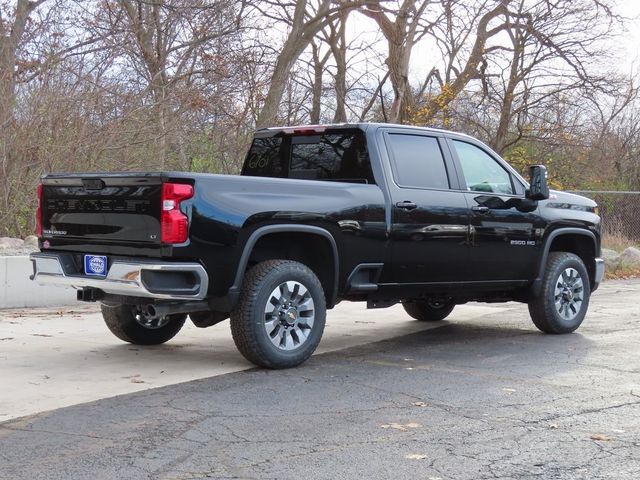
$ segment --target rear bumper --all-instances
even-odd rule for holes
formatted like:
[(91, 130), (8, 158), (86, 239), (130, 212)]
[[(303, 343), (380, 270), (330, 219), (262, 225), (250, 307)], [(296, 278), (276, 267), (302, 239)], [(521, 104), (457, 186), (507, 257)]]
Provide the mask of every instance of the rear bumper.
[(598, 288), (602, 281), (604, 277), (605, 269), (605, 264), (604, 259), (600, 258), (595, 258), (595, 267), (594, 284), (592, 290), (593, 292)]
[(206, 297), (210, 279), (205, 269), (198, 263), (165, 262), (133, 258), (112, 260), (106, 277), (99, 278), (87, 276), (74, 272), (72, 254), (56, 252), (46, 253), (33, 253), (29, 256), (33, 264), (34, 273), (31, 279), (42, 285), (54, 285), (81, 288), (87, 287), (99, 289), (108, 294), (171, 300), (200, 300)]

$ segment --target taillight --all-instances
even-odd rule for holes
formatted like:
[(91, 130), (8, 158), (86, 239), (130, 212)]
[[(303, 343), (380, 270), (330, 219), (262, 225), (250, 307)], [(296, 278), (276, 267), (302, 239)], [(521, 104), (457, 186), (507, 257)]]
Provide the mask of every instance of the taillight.
[(37, 205), (35, 222), (36, 226), (36, 235), (40, 237), (42, 236), (42, 205), (43, 201), (42, 196), (42, 191), (43, 187), (41, 183), (39, 183), (37, 189)]
[(180, 211), (180, 202), (193, 197), (193, 187), (187, 184), (169, 183), (164, 183), (162, 188), (161, 235), (161, 242), (168, 244), (182, 243), (186, 241), (188, 237), (188, 217)]

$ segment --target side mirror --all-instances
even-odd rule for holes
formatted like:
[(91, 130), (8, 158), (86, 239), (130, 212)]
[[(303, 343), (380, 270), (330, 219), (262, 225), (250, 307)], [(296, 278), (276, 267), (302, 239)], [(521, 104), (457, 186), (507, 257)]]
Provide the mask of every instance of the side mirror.
[(541, 200), (548, 199), (550, 195), (547, 180), (547, 170), (545, 166), (541, 165), (534, 165), (529, 167), (530, 169), (530, 186), (526, 193), (526, 198), (533, 200)]

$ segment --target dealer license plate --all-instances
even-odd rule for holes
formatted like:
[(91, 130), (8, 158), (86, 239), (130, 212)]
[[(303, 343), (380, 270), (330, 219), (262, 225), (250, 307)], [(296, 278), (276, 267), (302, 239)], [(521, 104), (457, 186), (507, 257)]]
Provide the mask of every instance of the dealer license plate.
[(97, 276), (106, 276), (107, 272), (107, 256), (99, 255), (84, 255), (84, 271), (86, 275)]

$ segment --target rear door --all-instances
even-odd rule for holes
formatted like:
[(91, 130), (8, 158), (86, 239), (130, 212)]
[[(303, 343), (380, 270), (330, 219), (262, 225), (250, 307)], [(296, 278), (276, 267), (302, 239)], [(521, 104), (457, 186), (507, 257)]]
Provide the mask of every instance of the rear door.
[(384, 141), (389, 159), (392, 181), (388, 182), (392, 201), (392, 224), (391, 235), (393, 274), (394, 281), (403, 284), (423, 284), (465, 281), (467, 276), (468, 247), (467, 243), (468, 223), (468, 210), (463, 193), (457, 190), (457, 178), (443, 138), (435, 134), (399, 129), (389, 129), (384, 134)]

